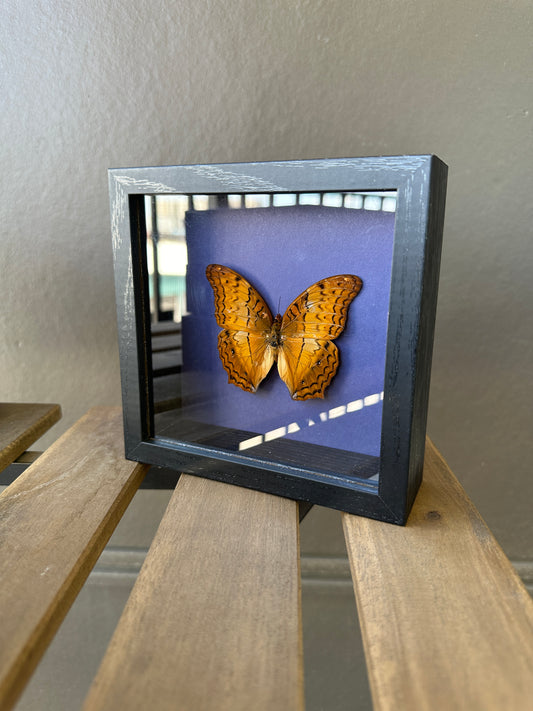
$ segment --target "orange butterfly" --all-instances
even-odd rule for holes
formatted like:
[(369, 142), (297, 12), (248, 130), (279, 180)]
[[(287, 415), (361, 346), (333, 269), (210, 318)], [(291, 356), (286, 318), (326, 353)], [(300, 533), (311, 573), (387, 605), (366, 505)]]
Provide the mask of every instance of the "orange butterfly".
[(254, 393), (276, 360), (280, 377), (285, 383), (293, 399), (300, 400), (324, 397), (324, 392), (336, 373), (339, 363), (338, 349), (333, 342), (342, 332), (346, 323), (348, 307), (362, 288), (362, 281), (358, 276), (345, 274), (322, 279), (308, 288), (289, 305), (283, 317), (278, 313), (274, 320), (265, 301), (258, 292), (246, 279), (229, 267), (211, 263), (206, 270), (206, 275), (213, 289), (215, 298), (215, 317), (218, 325), (223, 329), (218, 336), (218, 350), (223, 365), (229, 376), (228, 382)]

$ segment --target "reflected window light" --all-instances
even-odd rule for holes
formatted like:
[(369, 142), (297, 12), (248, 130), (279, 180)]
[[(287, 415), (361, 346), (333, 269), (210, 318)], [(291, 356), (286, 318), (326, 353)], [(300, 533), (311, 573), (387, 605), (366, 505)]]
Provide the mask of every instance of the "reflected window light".
[(341, 207), (343, 203), (343, 195), (340, 193), (329, 192), (323, 194), (322, 204), (325, 206), (336, 207)]
[(265, 433), (264, 437), (264, 441), (267, 442), (284, 436), (287, 432), (287, 427), (283, 426)]
[[(345, 405), (341, 405), (326, 411), (319, 413), (319, 418), (320, 422), (324, 423), (331, 420), (376, 404), (383, 400), (384, 393), (382, 391), (350, 402)], [(288, 425), (280, 427), (265, 433), (264, 435), (258, 435), (240, 442), (239, 447), (240, 451), (252, 448), (266, 442), (300, 431), (300, 426), (297, 422), (293, 422)], [(308, 418), (304, 426), (311, 427), (317, 423), (312, 419)]]
[(159, 254), (159, 263), (160, 261), (159, 272), (162, 275), (178, 275), (185, 276), (188, 260), (186, 242), (179, 240), (166, 240), (162, 239), (158, 244)]
[(362, 209), (364, 204), (364, 199), (363, 195), (354, 193), (349, 193), (344, 195), (344, 204), (343, 202), (345, 208), (354, 209)]
[(321, 201), (321, 193), (302, 193), (298, 195), (298, 203), (301, 205), (320, 205)]
[(382, 200), (381, 196), (373, 195), (367, 195), (364, 199), (364, 209), (371, 211), (377, 211), (381, 210)]
[(158, 231), (160, 235), (173, 236), (183, 236), (185, 233), (185, 225), (184, 227), (185, 214), (189, 206), (189, 199), (187, 195), (158, 195), (156, 201)]
[(380, 400), (380, 393), (378, 393), (365, 397), (363, 402), (365, 407), (371, 405), (376, 404), (381, 401)]
[(244, 203), (246, 208), (253, 208), (268, 207), (270, 204), (270, 194), (246, 194), (244, 197)]
[(353, 412), (362, 409), (364, 405), (362, 399), (358, 399), (350, 402), (347, 404), (346, 409), (347, 412)]
[(146, 226), (147, 234), (151, 235), (152, 231), (152, 222), (151, 199), (151, 195), (145, 195), (144, 198), (145, 215), (146, 221)]
[(282, 193), (278, 194), (273, 194), (273, 206), (291, 206), (297, 204), (297, 195), (290, 193)]
[(196, 210), (209, 210), (209, 195), (192, 195), (193, 209)]
[(242, 207), (242, 195), (238, 194), (229, 194), (228, 197), (228, 207), (233, 209), (237, 209)]
[(258, 435), (258, 436), (248, 439), (239, 443), (239, 452), (259, 445), (263, 442), (263, 435)]
[(173, 320), (178, 323), (187, 312), (185, 285), (185, 277), (188, 258), (185, 237), (185, 215), (191, 204), (191, 196), (179, 195), (145, 196), (145, 208), (147, 233), (146, 252), (148, 270), (149, 274), (150, 310), (154, 320)]
[(151, 236), (147, 236), (147, 250), (146, 254), (147, 258), (147, 266), (149, 275), (152, 275), (154, 271), (154, 245)]
[(386, 212), (395, 212), (396, 210), (396, 197), (384, 197), (383, 200), (382, 206), (382, 210)]
[(328, 411), (329, 419), (334, 419), (342, 416), (347, 413), (346, 412), (346, 405), (342, 405), (332, 409)]

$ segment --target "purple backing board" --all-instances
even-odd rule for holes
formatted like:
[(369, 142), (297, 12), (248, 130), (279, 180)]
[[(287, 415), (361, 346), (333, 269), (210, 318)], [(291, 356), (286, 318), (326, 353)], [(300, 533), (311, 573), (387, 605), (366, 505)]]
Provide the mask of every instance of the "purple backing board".
[[(206, 423), (261, 434), (290, 425), (288, 438), (379, 457), (381, 432), (382, 402), (371, 397), (383, 391), (395, 214), (389, 213), (319, 206), (295, 206), (266, 208), (228, 209), (188, 212), (186, 216), (186, 235), (188, 251), (187, 286), (187, 306), (189, 315), (183, 318), (183, 367), (181, 416)], [(248, 393), (229, 383), (218, 354), (217, 335), (220, 330), (214, 318), (214, 296), (204, 271), (209, 263), (219, 263), (235, 269), (251, 282), (265, 299), (274, 315), (279, 303), (282, 315), (293, 299), (313, 283), (325, 277), (345, 273), (357, 274), (363, 281), (363, 288), (349, 308), (347, 327), (335, 342), (340, 351), (340, 366), (323, 399), (293, 401), (275, 366), (255, 393)]]

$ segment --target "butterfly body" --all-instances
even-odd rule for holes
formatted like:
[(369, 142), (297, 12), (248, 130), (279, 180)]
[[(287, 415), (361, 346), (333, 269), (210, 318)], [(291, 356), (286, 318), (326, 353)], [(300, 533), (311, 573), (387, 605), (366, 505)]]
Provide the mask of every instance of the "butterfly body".
[(362, 280), (354, 275), (340, 275), (323, 279), (309, 287), (290, 304), (284, 315), (278, 314), (273, 318), (267, 304), (257, 290), (243, 277), (232, 269), (223, 265), (211, 264), (206, 268), (206, 275), (214, 291), (216, 321), (223, 330), (218, 334), (218, 352), (230, 382), (247, 391), (254, 392), (276, 361), (280, 378), (285, 382), (293, 399), (300, 400), (324, 397), (324, 392), (336, 373), (339, 365), (338, 347), (332, 342), (344, 331), (349, 306), (362, 287)]
[(268, 334), (267, 338), (267, 342), (270, 347), (274, 350), (275, 356), (276, 361), (277, 359), (277, 350), (281, 343), (281, 330), (282, 318), (280, 314), (278, 313), (273, 321), (272, 326)]

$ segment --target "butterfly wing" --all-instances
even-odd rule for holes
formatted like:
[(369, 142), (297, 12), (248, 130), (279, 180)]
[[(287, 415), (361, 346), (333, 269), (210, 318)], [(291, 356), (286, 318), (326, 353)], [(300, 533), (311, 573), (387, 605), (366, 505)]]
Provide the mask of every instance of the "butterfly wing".
[(333, 342), (345, 328), (349, 306), (362, 288), (362, 280), (354, 275), (339, 275), (320, 280), (311, 286), (296, 298), (285, 311), (281, 327), (281, 342), (278, 355), (278, 369), (280, 376), (287, 386), (293, 399), (300, 400), (324, 397), (324, 391), (331, 382), (337, 371), (339, 363), (338, 349)]
[(254, 392), (260, 383), (268, 373), (275, 359), (274, 349), (269, 345), (268, 337), (272, 329), (273, 319), (270, 311), (266, 303), (259, 293), (244, 277), (228, 267), (212, 263), (206, 270), (206, 275), (213, 289), (215, 300), (215, 317), (218, 325), (223, 329), (218, 336), (218, 345), (219, 355), (230, 382), (247, 391)]
[(335, 374), (339, 365), (338, 348), (331, 340), (317, 339), (289, 338), (283, 343), (278, 354), (278, 371), (280, 376), (285, 383), (293, 399), (298, 400), (304, 400), (314, 398), (323, 398), (325, 389), (329, 385)]

